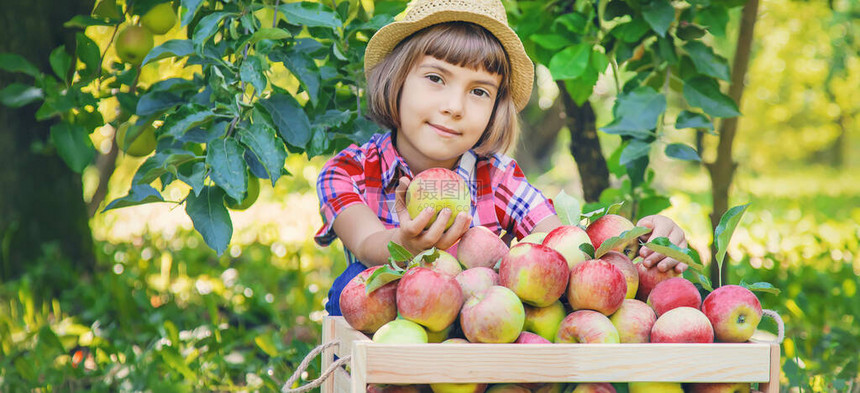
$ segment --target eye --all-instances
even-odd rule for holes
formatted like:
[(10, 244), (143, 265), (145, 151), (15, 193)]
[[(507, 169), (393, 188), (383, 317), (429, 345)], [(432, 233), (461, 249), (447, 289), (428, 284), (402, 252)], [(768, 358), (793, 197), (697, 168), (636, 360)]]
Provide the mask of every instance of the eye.
[(434, 74), (430, 74), (425, 77), (428, 79), (432, 82), (435, 83), (440, 83), (442, 82), (442, 78), (438, 75)]
[(472, 90), (473, 93), (479, 96), (486, 97), (490, 97), (490, 93), (487, 90), (479, 88), (477, 88)]

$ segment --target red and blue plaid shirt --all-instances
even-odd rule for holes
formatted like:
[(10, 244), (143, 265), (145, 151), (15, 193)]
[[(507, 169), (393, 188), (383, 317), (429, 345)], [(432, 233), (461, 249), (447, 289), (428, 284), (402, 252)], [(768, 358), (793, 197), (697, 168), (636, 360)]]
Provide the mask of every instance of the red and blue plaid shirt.
[[(363, 146), (351, 145), (329, 160), (318, 175), (317, 190), (320, 202), (323, 225), (315, 235), (315, 241), (322, 246), (327, 246), (337, 237), (331, 226), (338, 214), (355, 203), (363, 203), (373, 210), (387, 229), (399, 226), (399, 219), (395, 209), (395, 189), (401, 176), (412, 178), (413, 174), (394, 146), (391, 132), (375, 135)], [(483, 225), (510, 241), (513, 235), (520, 239), (529, 234), (540, 221), (555, 213), (552, 203), (537, 189), (529, 183), (515, 160), (503, 154), (494, 154), (490, 156), (479, 156), (470, 150), (463, 154), (456, 169), (457, 173), (465, 179), (470, 188), (472, 204), (471, 210), (472, 226)], [(345, 249), (347, 261), (350, 265), (357, 261), (350, 251)]]

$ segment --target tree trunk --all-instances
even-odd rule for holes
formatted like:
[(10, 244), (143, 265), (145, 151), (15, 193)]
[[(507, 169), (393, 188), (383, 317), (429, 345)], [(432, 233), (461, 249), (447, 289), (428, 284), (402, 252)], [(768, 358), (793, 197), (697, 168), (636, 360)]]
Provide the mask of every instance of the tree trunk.
[(609, 172), (607, 164), (602, 152), (596, 129), (596, 117), (590, 102), (580, 106), (575, 103), (567, 92), (561, 80), (558, 84), (566, 115), (567, 125), (571, 135), (570, 151), (576, 161), (582, 182), (584, 198), (586, 202), (597, 202), (602, 192), (609, 187)]
[[(33, 265), (43, 253), (43, 245), (56, 244), (63, 256), (81, 270), (90, 270), (94, 264), (93, 244), (86, 207), (83, 200), (81, 176), (70, 170), (47, 142), (51, 122), (36, 122), (34, 115), (40, 104), (36, 103), (17, 109), (0, 106), (0, 183), (4, 185), (0, 197), (0, 281), (5, 281), (18, 276)], [(49, 0), (5, 1), (0, 24), (0, 51), (22, 55), (45, 73), (50, 73), (49, 56), (53, 49), (62, 44), (73, 57), (75, 45), (75, 31), (64, 28), (63, 24), (77, 14), (89, 14), (94, 1), (78, 0), (59, 2)], [(32, 84), (32, 77), (0, 71), (0, 88), (14, 82)], [(57, 263), (61, 261), (44, 259), (44, 263)]]
[[(712, 229), (716, 229), (721, 217), (728, 209), (729, 190), (737, 165), (732, 156), (732, 147), (737, 128), (739, 117), (722, 119), (720, 129), (716, 161), (706, 164), (711, 179), (713, 207), (710, 217)], [(744, 6), (735, 54), (733, 62), (731, 80), (728, 94), (740, 107), (744, 86), (743, 82), (747, 71), (757, 15), (759, 0), (749, 0)], [(719, 277), (727, 278), (728, 268), (728, 263), (723, 264), (721, 276), (715, 259), (716, 251), (715, 242), (711, 244), (711, 256), (710, 277), (715, 287), (719, 284)]]

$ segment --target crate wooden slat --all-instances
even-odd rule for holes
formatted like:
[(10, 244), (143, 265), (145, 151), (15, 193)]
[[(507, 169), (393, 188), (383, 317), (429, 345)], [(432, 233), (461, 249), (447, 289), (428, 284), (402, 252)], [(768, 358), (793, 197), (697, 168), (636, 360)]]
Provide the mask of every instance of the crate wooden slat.
[(348, 382), (353, 393), (364, 393), (368, 383), (399, 383), (476, 382), (624, 382), (647, 381), (680, 382), (759, 382), (761, 390), (767, 393), (778, 392), (779, 364), (779, 345), (769, 343), (711, 344), (512, 344), (381, 344), (372, 342), (367, 336), (351, 328), (342, 317), (326, 317), (324, 324), (324, 340), (342, 340), (336, 351), (339, 356), (352, 355), (349, 374), (343, 368), (341, 378), (324, 385), (323, 393), (342, 392)]

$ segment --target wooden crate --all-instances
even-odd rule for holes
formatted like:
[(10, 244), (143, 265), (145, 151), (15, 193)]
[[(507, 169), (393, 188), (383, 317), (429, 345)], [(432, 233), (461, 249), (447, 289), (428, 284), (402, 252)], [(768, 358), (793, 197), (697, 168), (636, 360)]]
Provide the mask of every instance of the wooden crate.
[(322, 393), (364, 393), (368, 383), (422, 384), (444, 382), (479, 382), (494, 383), (517, 382), (626, 382), (649, 381), (676, 382), (758, 382), (763, 393), (779, 393), (780, 347), (777, 343), (651, 344), (376, 344), (364, 334), (351, 328), (343, 317), (325, 317), (323, 324), (323, 344), (337, 340), (341, 343), (323, 351), (322, 370), (326, 370), (333, 361), (333, 356), (343, 357), (351, 355), (349, 372), (342, 366), (322, 384)]

